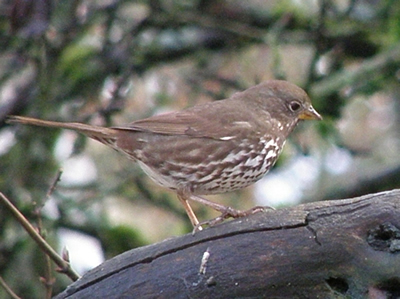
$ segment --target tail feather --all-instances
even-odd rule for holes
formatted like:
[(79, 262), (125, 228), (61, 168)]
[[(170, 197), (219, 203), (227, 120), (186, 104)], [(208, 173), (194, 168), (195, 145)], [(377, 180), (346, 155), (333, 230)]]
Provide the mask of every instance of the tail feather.
[(115, 140), (116, 131), (115, 129), (89, 125), (80, 123), (60, 122), (42, 120), (28, 117), (18, 116), (9, 116), (6, 121), (8, 123), (17, 123), (26, 125), (30, 125), (46, 127), (60, 128), (73, 130), (81, 133), (89, 137), (97, 140), (103, 143), (109, 144), (111, 140)]

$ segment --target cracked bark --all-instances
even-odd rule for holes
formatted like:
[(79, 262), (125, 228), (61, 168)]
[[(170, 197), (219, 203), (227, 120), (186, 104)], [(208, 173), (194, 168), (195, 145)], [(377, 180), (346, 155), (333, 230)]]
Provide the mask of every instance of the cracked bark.
[(253, 298), (400, 298), (400, 189), (352, 199), (318, 202), (253, 215), (209, 228), (195, 234), (172, 238), (156, 244), (131, 250), (109, 260), (89, 272), (56, 297), (59, 298)]

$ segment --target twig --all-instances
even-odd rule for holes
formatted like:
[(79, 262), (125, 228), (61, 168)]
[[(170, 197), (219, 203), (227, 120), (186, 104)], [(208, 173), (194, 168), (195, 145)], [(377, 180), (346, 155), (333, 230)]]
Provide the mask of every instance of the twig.
[(352, 70), (344, 69), (331, 74), (328, 78), (321, 80), (311, 86), (310, 92), (311, 98), (326, 97), (335, 93), (345, 87), (350, 86), (355, 86), (359, 82), (367, 82), (377, 74), (379, 69), (382, 73), (385, 68), (394, 65), (398, 65), (400, 61), (400, 42), (390, 48), (363, 62), (358, 69)]
[(0, 284), (9, 295), (14, 299), (22, 299), (17, 295), (13, 292), (13, 291), (7, 284), (0, 275)]
[[(41, 236), (46, 239), (45, 235), (43, 232), (43, 226), (42, 222), (41, 211), (44, 205), (49, 199), (53, 193), (56, 188), (57, 184), (60, 180), (63, 170), (59, 169), (53, 181), (48, 190), (43, 204), (36, 207), (35, 209), (35, 213), (37, 217), (37, 221), (38, 231)], [(45, 260), (45, 270), (44, 277), (39, 278), (44, 285), (46, 289), (46, 298), (48, 299), (52, 298), (53, 286), (55, 279), (52, 275), (52, 270), (51, 259), (46, 253), (44, 256)]]
[(50, 258), (46, 253), (44, 257), (45, 259), (45, 276), (40, 278), (41, 282), (44, 284), (46, 291), (46, 299), (51, 299), (52, 297), (53, 289), (53, 285), (55, 281), (56, 281), (54, 277), (52, 277), (51, 259)]
[(46, 194), (46, 200), (50, 199), (49, 198), (53, 193), (57, 185), (61, 178), (63, 171), (63, 170), (64, 169), (60, 168), (57, 173), (55, 178), (47, 193)]
[(57, 271), (64, 273), (74, 281), (80, 278), (79, 274), (77, 273), (71, 268), (69, 263), (62, 259), (62, 258), (43, 238), (16, 207), (0, 192), (0, 199), (5, 205), (12, 213), (16, 219), (25, 229), (32, 238), (45, 253), (61, 268)]
[(266, 41), (269, 45), (271, 50), (272, 56), (272, 69), (274, 78), (279, 79), (285, 79), (286, 76), (283, 70), (282, 63), (282, 57), (279, 45), (280, 43), (280, 38), (282, 33), (291, 19), (293, 17), (289, 14), (285, 14), (272, 26), (267, 36)]

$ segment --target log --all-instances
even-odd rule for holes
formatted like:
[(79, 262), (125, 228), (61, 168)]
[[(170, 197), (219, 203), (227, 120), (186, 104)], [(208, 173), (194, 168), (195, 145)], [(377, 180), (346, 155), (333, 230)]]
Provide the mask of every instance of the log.
[(162, 242), (128, 251), (109, 260), (90, 271), (55, 298), (269, 298), (400, 298), (400, 189), (350, 199), (317, 202), (260, 213), (223, 223), (196, 233), (168, 239)]

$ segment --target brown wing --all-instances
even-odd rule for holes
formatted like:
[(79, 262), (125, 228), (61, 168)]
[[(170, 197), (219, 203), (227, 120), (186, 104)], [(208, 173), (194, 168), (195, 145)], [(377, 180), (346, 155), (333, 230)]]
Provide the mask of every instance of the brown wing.
[(136, 121), (130, 124), (126, 127), (117, 127), (114, 129), (126, 130), (130, 130), (169, 135), (185, 135), (195, 137), (203, 137), (224, 140), (229, 140), (233, 138), (232, 136), (238, 136), (241, 132), (243, 133), (247, 130), (255, 129), (255, 118), (243, 111), (249, 111), (243, 107), (243, 103), (233, 100), (223, 100), (202, 105), (198, 105), (181, 111), (154, 116), (146, 119)]

